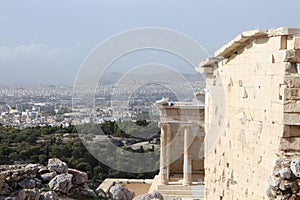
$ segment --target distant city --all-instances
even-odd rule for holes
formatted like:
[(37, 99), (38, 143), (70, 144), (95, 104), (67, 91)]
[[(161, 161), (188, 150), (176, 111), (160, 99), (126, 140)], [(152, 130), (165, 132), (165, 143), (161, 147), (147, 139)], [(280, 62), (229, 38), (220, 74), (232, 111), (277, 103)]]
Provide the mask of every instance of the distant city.
[[(138, 80), (131, 78), (127, 81), (123, 81), (121, 85), (117, 85), (112, 81), (99, 84), (95, 93), (95, 106), (93, 110), (87, 110), (83, 102), (82, 107), (72, 107), (73, 90), (73, 86), (69, 85), (26, 86), (0, 86), (0, 125), (22, 128), (38, 126), (58, 126), (67, 127), (71, 125), (77, 125), (87, 123), (101, 123), (105, 121), (128, 120), (159, 120), (154, 116), (159, 116), (155, 107), (155, 102), (163, 97), (167, 97), (172, 101), (178, 100), (178, 95), (164, 86), (171, 85), (180, 91), (185, 92), (190, 92), (185, 90), (187, 84), (192, 88), (194, 92), (202, 90), (204, 83), (199, 75), (184, 75), (187, 80), (185, 84), (179, 83), (175, 80), (165, 81), (163, 85), (158, 81), (149, 83), (149, 80)], [(193, 94), (186, 94), (184, 99), (180, 99), (180, 101), (193, 101)], [(133, 90), (134, 85), (142, 85), (137, 89)]]

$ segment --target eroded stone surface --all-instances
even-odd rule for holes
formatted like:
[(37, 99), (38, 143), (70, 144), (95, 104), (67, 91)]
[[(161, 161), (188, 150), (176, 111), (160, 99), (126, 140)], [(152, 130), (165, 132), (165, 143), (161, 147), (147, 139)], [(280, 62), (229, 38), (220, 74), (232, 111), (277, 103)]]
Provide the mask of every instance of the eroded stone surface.
[(78, 185), (82, 184), (87, 183), (88, 179), (87, 173), (74, 169), (70, 169), (69, 168), (68, 173), (73, 175), (72, 183), (73, 181), (73, 183)]
[(39, 200), (40, 196), (40, 194), (39, 190), (35, 188), (36, 189), (24, 189), (20, 191), (19, 190), (18, 196), (18, 200)]
[(31, 189), (35, 188), (36, 184), (34, 180), (30, 179), (25, 179), (19, 183), (17, 184), (24, 189)]
[(297, 165), (299, 158), (291, 159), (293, 158), (279, 158), (275, 163), (273, 174), (269, 179), (269, 185), (270, 187), (268, 188), (266, 193), (270, 200), (271, 199), (300, 199), (299, 186), (298, 184), (300, 183), (300, 178), (295, 176), (292, 171), (295, 167), (294, 165)]
[(57, 175), (57, 173), (55, 172), (48, 172), (50, 173), (41, 174), (41, 177), (42, 181), (47, 182), (49, 181)]
[(53, 178), (49, 183), (49, 185), (50, 189), (67, 194), (68, 194), (73, 185), (72, 184), (72, 179), (73, 175), (69, 174), (60, 174)]
[[(2, 167), (2, 170), (6, 170), (0, 172), (0, 200), (5, 199), (34, 199), (38, 198), (48, 200), (54, 200), (58, 199), (58, 195), (53, 191), (47, 191), (50, 189), (41, 182), (48, 183), (52, 190), (55, 190), (61, 193), (66, 193), (68, 197), (68, 195), (77, 195), (86, 196), (86, 200), (91, 197), (95, 197), (97, 195), (87, 186), (87, 182), (88, 182), (86, 173), (80, 171), (75, 169), (70, 170), (72, 171), (76, 178), (71, 174), (64, 173), (59, 175), (56, 171), (50, 172), (46, 167), (39, 164), (31, 164), (27, 165), (11, 165)], [(58, 166), (67, 166), (64, 164), (58, 164)], [(43, 190), (42, 194), (39, 193)]]
[(298, 158), (293, 160), (292, 159), (290, 166), (291, 164), (291, 169), (293, 173), (296, 177), (300, 177), (300, 158)]
[[(299, 40), (300, 29), (283, 28), (274, 30), (268, 30), (265, 35), (256, 35), (251, 33), (247, 39), (239, 36), (216, 52), (215, 56), (223, 56), (225, 59), (219, 63), (212, 71), (206, 73), (206, 87), (205, 122), (206, 140), (213, 140), (214, 145), (211, 149), (207, 149), (208, 153), (205, 158), (205, 185), (206, 199), (248, 199), (252, 200), (261, 199), (300, 199), (298, 188), (300, 181), (300, 161), (295, 161), (300, 155), (300, 72), (299, 65), (300, 61)], [(237, 183), (234, 188), (226, 186), (226, 181), (231, 179), (229, 171), (235, 171), (235, 179)]]
[(54, 171), (60, 174), (63, 173), (67, 173), (68, 171), (68, 167), (66, 163), (61, 161), (62, 160), (60, 160), (56, 158), (52, 158), (54, 159), (49, 159), (48, 162), (48, 168), (50, 171)]
[(158, 192), (157, 191), (153, 191), (153, 192), (147, 194), (141, 195), (134, 197), (134, 199), (132, 200), (150, 200), (155, 199), (160, 200), (164, 200), (163, 196)]
[(115, 185), (111, 187), (109, 193), (109, 197), (117, 200), (132, 200), (134, 198), (135, 194), (135, 193), (130, 191), (126, 188), (123, 186), (119, 184), (115, 184)]
[(279, 173), (281, 178), (284, 179), (289, 179), (291, 176), (291, 169), (289, 168), (284, 168), (280, 170)]
[(47, 191), (49, 192), (45, 192), (41, 194), (40, 199), (41, 200), (58, 200), (58, 198), (57, 194), (53, 191)]
[(95, 192), (91, 189), (90, 188), (86, 188), (82, 190), (81, 193), (82, 194), (88, 197), (96, 197), (97, 196)]

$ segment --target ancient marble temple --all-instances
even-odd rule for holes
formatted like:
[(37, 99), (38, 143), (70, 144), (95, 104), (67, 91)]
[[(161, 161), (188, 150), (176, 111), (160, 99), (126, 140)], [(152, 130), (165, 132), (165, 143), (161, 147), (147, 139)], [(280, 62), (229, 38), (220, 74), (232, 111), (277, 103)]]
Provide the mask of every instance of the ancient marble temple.
[[(195, 190), (200, 193), (196, 195), (192, 187), (200, 184), (198, 175), (204, 170), (205, 199), (209, 200), (272, 199), (300, 199), (300, 41), (300, 29), (286, 28), (279, 28), (270, 30), (256, 30), (243, 32), (215, 53), (215, 57), (209, 58), (201, 63), (197, 69), (201, 73), (206, 73), (205, 104), (205, 118), (203, 114), (203, 107), (186, 103), (175, 103), (171, 106), (162, 101), (160, 106), (161, 116), (161, 163), (158, 189), (168, 197), (179, 197), (189, 199), (201, 199), (200, 191), (204, 188), (199, 187)], [(201, 147), (204, 141), (204, 155)], [(177, 132), (178, 138), (173, 138)], [(203, 118), (205, 123), (203, 132)]]
[[(284, 199), (295, 200), (300, 199), (300, 29), (283, 28), (268, 30), (258, 30), (243, 32), (215, 53), (215, 57), (209, 58), (198, 65), (197, 71), (206, 74), (205, 101), (181, 102), (169, 102), (167, 98), (156, 102), (160, 112), (161, 143), (160, 172), (152, 181), (149, 191), (159, 191), (165, 199), (196, 199), (219, 200), (253, 200), (264, 199), (279, 200)], [(197, 97), (203, 95), (197, 93)]]
[(155, 190), (159, 191), (166, 199), (179, 198), (198, 199), (203, 198), (204, 186), (204, 135), (204, 105), (201, 101), (185, 102), (170, 102), (166, 99), (162, 99), (156, 103), (160, 111), (160, 119), (159, 126), (161, 129), (161, 141), (160, 164), (160, 172), (153, 184), (155, 184)]

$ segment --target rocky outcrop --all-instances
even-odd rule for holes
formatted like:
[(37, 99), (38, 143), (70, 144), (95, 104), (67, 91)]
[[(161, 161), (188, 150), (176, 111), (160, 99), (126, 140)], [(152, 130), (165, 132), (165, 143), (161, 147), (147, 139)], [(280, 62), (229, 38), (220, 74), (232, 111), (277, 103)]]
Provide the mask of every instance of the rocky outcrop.
[(50, 173), (41, 174), (41, 180), (44, 182), (48, 182), (56, 176), (58, 174), (55, 172), (48, 172)]
[(287, 158), (280, 158), (276, 160), (276, 161), (272, 176), (270, 176), (269, 181), (269, 187), (267, 190), (267, 195), (270, 199), (274, 200), (281, 199), (292, 199), (290, 200), (296, 199), (294, 200), (300, 199), (300, 184), (299, 186), (300, 180), (300, 158), (293, 158), (295, 159)]
[(22, 181), (17, 184), (24, 189), (31, 189), (35, 188), (36, 184), (35, 180), (31, 179), (27, 179), (27, 178)]
[(299, 158), (292, 160), (290, 166), (290, 168), (294, 175), (298, 178), (300, 178), (300, 158)]
[(72, 182), (73, 175), (69, 174), (61, 174), (56, 176), (49, 182), (49, 186), (51, 190), (52, 190), (66, 194), (68, 194), (72, 187), (73, 187)]
[(40, 198), (40, 194), (39, 190), (35, 188), (36, 189), (24, 189), (20, 191), (19, 190), (18, 197), (17, 195), (18, 200), (39, 200)]
[(53, 172), (56, 172), (60, 174), (63, 173), (67, 173), (68, 171), (68, 167), (66, 163), (61, 161), (62, 160), (60, 160), (56, 158), (52, 158), (54, 159), (49, 159), (48, 162), (48, 169)]
[(41, 194), (40, 199), (41, 200), (58, 200), (58, 197), (56, 193), (52, 191), (47, 191), (49, 192), (45, 192)]
[(87, 173), (79, 171), (79, 170), (74, 169), (70, 169), (69, 168), (68, 173), (73, 175), (72, 183), (73, 182), (75, 184), (79, 185), (87, 183), (88, 179)]
[(163, 196), (158, 192), (157, 191), (153, 191), (153, 192), (147, 194), (141, 195), (134, 197), (134, 199), (132, 200), (151, 200), (153, 199), (164, 200)]
[[(33, 200), (57, 200), (60, 194), (67, 195), (76, 195), (87, 196), (86, 200), (91, 197), (96, 197), (96, 193), (88, 187), (87, 183), (88, 181), (88, 177), (86, 173), (75, 169), (69, 169), (66, 163), (56, 158), (52, 158), (54, 159), (49, 159), (47, 167), (38, 164), (20, 165), (12, 165), (1, 169), (0, 174), (0, 200), (4, 199)], [(48, 184), (49, 188), (43, 188)]]
[(119, 184), (116, 184), (110, 188), (109, 192), (109, 196), (111, 199), (122, 200), (132, 200), (134, 198), (135, 194), (134, 192), (130, 191), (125, 187), (124, 186)]
[(88, 188), (85, 188), (81, 190), (81, 194), (89, 197), (96, 197), (97, 195), (96, 194), (92, 189)]

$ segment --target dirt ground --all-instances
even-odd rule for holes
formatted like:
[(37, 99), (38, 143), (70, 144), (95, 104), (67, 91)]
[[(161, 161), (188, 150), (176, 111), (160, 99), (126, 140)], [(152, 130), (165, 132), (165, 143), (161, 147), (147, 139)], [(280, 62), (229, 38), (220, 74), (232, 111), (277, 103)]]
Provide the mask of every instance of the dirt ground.
[(128, 190), (133, 191), (135, 192), (135, 196), (136, 196), (148, 193), (149, 187), (150, 189), (151, 184), (145, 184), (133, 183), (129, 183), (127, 184), (123, 184)]

